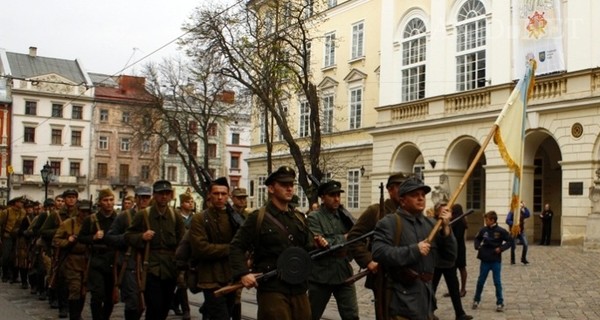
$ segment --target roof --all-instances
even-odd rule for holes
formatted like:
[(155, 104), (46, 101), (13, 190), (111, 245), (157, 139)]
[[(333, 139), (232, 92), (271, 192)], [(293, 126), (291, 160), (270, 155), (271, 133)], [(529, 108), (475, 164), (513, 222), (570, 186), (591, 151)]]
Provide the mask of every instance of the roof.
[(92, 72), (88, 73), (88, 74), (92, 82), (96, 87), (100, 86), (109, 87), (117, 87), (119, 86), (117, 80), (115, 80), (115, 77), (110, 75), (97, 73), (90, 73)]
[(10, 52), (6, 52), (11, 71), (11, 76), (18, 78), (26, 78), (24, 79), (50, 74), (56, 74), (68, 79), (76, 83), (86, 83), (86, 78), (82, 72), (81, 68), (76, 60), (70, 60), (44, 57)]

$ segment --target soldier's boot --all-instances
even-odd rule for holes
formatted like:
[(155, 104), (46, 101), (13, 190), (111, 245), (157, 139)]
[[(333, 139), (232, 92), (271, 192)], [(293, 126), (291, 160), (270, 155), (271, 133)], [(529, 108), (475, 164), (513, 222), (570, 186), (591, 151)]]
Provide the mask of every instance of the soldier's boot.
[(234, 304), (231, 317), (232, 320), (241, 320), (241, 304), (235, 303), (237, 304)]
[(137, 310), (125, 310), (124, 314), (125, 316), (125, 320), (140, 320), (141, 316), (141, 313)]
[(69, 312), (69, 319), (72, 320), (79, 320), (81, 319), (80, 300), (69, 300), (68, 304)]

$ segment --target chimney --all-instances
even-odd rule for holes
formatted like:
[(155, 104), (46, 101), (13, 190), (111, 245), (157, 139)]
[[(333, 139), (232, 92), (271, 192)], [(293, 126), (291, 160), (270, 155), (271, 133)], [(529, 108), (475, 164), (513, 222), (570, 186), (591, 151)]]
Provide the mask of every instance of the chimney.
[(36, 57), (37, 55), (37, 47), (31, 46), (29, 48), (29, 56), (32, 57)]

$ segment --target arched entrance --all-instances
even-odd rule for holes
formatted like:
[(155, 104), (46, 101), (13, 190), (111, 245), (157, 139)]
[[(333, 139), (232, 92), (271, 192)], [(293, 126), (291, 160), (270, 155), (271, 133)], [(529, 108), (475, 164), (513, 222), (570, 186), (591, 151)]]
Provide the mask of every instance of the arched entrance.
[(396, 151), (392, 159), (391, 167), (389, 172), (395, 172), (414, 173), (422, 177), (422, 172), (424, 168), (424, 164), (423, 157), (421, 152), (415, 144), (411, 143), (404, 143), (397, 147)]
[[(527, 134), (525, 144), (524, 167), (524, 189), (528, 186), (527, 190), (523, 190), (523, 198), (528, 200), (532, 203), (527, 204), (531, 211), (532, 216), (526, 225), (526, 229), (529, 237), (535, 243), (539, 243), (541, 236), (541, 231), (542, 223), (539, 215), (543, 209), (544, 204), (548, 203), (554, 213), (552, 221), (552, 244), (560, 244), (561, 235), (562, 205), (562, 171), (559, 163), (562, 159), (561, 151), (556, 141), (549, 133), (544, 130), (536, 130)], [(530, 184), (525, 181), (532, 181)]]
[[(483, 224), (483, 215), (485, 211), (486, 187), (486, 179), (485, 169), (486, 159), (484, 153), (479, 160), (458, 197), (456, 203), (461, 204), (464, 210), (473, 209), (476, 211), (467, 218), (468, 223), (467, 238), (472, 239)], [(457, 189), (467, 170), (473, 161), (477, 153), (480, 149), (480, 144), (475, 138), (468, 136), (463, 136), (456, 139), (447, 150), (447, 164), (446, 173), (449, 177), (451, 190), (452, 194)]]

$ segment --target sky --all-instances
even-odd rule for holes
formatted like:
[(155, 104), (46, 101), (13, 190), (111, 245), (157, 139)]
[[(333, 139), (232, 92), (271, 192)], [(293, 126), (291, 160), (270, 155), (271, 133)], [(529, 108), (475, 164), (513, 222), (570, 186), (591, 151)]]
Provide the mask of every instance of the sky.
[(121, 71), (125, 66), (138, 60), (158, 49), (182, 35), (181, 27), (197, 6), (206, 0), (110, 0), (98, 1), (76, 0), (10, 0), (4, 2), (2, 6), (0, 36), (0, 47), (10, 52), (28, 54), (30, 45), (36, 47), (38, 56), (74, 60), (78, 58), (87, 72), (109, 74), (138, 74), (143, 64), (149, 61), (159, 61), (164, 57), (173, 57), (181, 54), (177, 49), (177, 44), (173, 43), (160, 50), (141, 62), (126, 70)]

